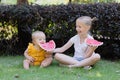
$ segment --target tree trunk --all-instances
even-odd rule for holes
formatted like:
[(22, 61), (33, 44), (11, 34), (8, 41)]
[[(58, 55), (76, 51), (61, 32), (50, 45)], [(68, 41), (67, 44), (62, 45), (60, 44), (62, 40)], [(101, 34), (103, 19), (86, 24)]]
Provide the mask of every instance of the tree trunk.
[(25, 4), (29, 4), (28, 1), (29, 0), (17, 0), (17, 5)]
[(72, 3), (72, 0), (69, 0), (69, 3)]

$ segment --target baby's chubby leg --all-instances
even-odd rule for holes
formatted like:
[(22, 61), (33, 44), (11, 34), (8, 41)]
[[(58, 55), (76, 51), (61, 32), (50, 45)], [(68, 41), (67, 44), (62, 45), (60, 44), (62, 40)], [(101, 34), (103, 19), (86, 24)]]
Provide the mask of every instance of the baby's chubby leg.
[(45, 67), (49, 66), (52, 62), (53, 58), (51, 57), (49, 57), (44, 60), (42, 62), (40, 66), (41, 67)]
[(31, 60), (26, 59), (23, 61), (23, 65), (24, 69), (29, 69), (30, 61)]

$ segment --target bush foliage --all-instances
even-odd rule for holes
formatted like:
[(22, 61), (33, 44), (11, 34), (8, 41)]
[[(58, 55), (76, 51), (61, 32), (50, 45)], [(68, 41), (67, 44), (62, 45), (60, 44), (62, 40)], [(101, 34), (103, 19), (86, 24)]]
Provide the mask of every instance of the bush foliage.
[[(22, 54), (24, 50), (27, 46), (28, 42), (32, 41), (31, 40), (31, 35), (32, 31), (39, 30), (41, 30), (45, 32), (47, 36), (47, 39), (53, 39), (56, 41), (57, 47), (60, 46), (61, 46), (71, 37), (76, 34), (75, 27), (75, 19), (81, 16), (85, 16), (96, 17), (98, 18), (98, 21), (94, 22), (91, 31), (92, 33), (95, 38), (95, 39), (100, 40), (104, 42), (104, 45), (100, 47), (95, 51), (98, 52), (103, 56), (107, 58), (108, 57), (120, 58), (120, 42), (119, 44), (120, 38), (120, 16), (119, 18), (120, 12), (120, 4), (118, 3), (96, 3), (94, 4), (78, 4), (58, 5), (45, 6), (35, 5), (18, 5), (20, 6), (14, 5), (5, 5), (7, 6), (0, 5), (0, 27), (2, 28), (6, 25), (12, 25), (13, 27), (17, 27), (18, 33), (16, 37), (19, 39), (16, 39), (14, 43), (17, 45), (16, 51), (17, 52), (21, 54)], [(7, 44), (3, 51), (4, 52), (9, 44)], [(0, 49), (4, 47), (1, 46), (5, 44), (1, 42), (2, 44), (0, 47)], [(4, 38), (2, 36), (1, 40), (2, 42)], [(0, 36), (3, 34), (1, 30), (0, 34), (1, 32)], [(74, 50), (72, 49), (70, 49), (70, 52)], [(5, 31), (4, 34), (6, 33)], [(9, 48), (8, 51), (9, 53)]]

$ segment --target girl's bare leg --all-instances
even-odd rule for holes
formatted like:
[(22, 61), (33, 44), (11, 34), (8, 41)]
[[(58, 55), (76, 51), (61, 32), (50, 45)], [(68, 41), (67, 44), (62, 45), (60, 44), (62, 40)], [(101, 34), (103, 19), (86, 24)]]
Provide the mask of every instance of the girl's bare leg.
[(76, 64), (70, 65), (68, 66), (71, 67), (78, 67), (89, 66), (94, 64), (98, 61), (100, 60), (100, 55), (99, 54), (95, 54), (90, 57), (83, 60)]
[(56, 53), (54, 57), (55, 57), (56, 60), (60, 62), (60, 64), (67, 65), (71, 65), (78, 64), (80, 62), (76, 60), (71, 57), (64, 54), (58, 53)]

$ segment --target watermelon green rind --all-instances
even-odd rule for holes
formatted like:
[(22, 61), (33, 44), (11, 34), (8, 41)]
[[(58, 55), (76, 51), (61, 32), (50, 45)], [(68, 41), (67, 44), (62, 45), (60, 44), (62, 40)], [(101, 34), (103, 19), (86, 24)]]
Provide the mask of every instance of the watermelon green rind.
[(51, 50), (55, 49), (56, 46), (54, 41), (52, 40), (50, 40), (50, 41), (43, 44), (40, 44), (40, 47), (45, 50), (47, 51), (51, 51)]
[(99, 46), (103, 45), (103, 42), (99, 41), (98, 41), (94, 39), (87, 38), (85, 41), (87, 45), (94, 46)]

